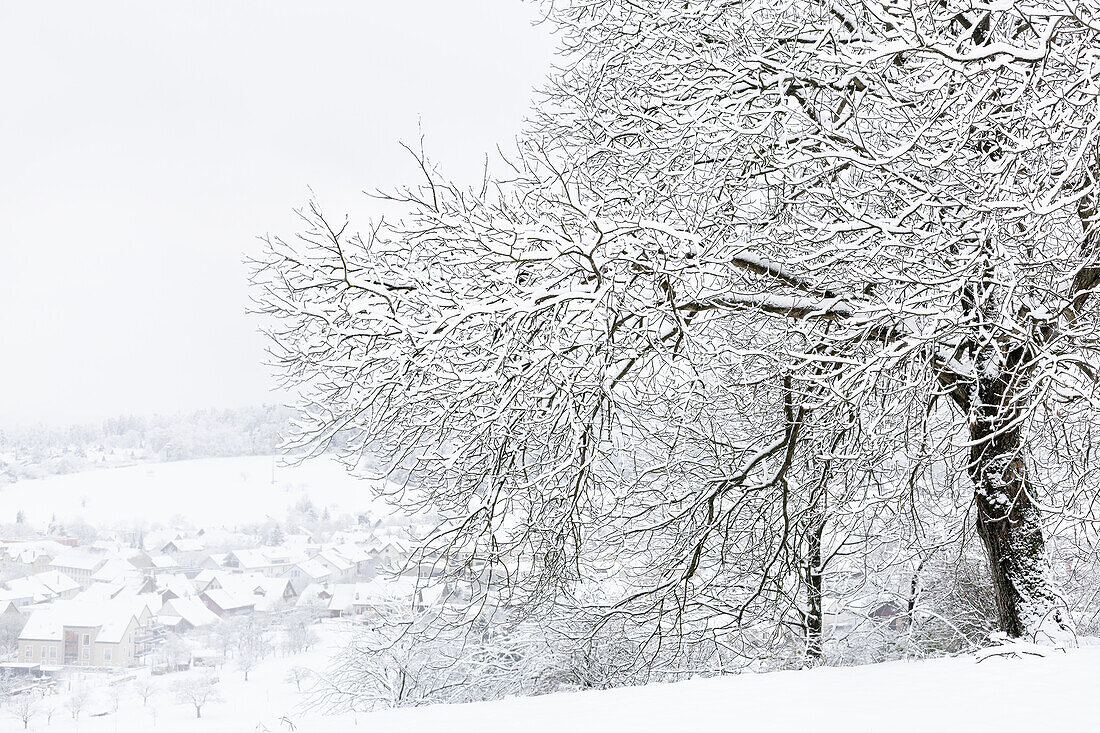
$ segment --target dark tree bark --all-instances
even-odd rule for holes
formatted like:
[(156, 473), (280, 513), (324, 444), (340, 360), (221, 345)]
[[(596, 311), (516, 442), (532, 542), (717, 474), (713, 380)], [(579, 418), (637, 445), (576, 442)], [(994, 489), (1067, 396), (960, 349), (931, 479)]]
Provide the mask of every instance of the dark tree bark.
[(825, 524), (818, 511), (814, 513), (807, 533), (808, 549), (805, 566), (805, 580), (807, 591), (808, 610), (806, 615), (807, 655), (811, 664), (816, 665), (824, 662), (823, 623), (823, 570), (822, 541)]
[(1000, 628), (1008, 637), (1042, 641), (1069, 630), (1069, 617), (1053, 587), (1040, 514), (1028, 476), (1021, 436), (1021, 415), (1014, 398), (1021, 389), (1029, 353), (1021, 347), (1009, 352), (1002, 366), (995, 347), (989, 346), (978, 361), (982, 367), (972, 393), (970, 433), (971, 442), (969, 474), (974, 485), (978, 533), (984, 545), (990, 569)]

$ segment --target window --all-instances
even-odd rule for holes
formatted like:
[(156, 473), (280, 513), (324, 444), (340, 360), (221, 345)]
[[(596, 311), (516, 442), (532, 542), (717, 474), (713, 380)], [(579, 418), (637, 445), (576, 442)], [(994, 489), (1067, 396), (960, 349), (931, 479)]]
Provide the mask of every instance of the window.
[(83, 635), (83, 645), (87, 646), (90, 642), (90, 635), (86, 633), (84, 634)]
[(111, 661), (112, 659), (112, 650), (108, 648), (104, 650), (104, 660), (107, 661)]
[(25, 657), (28, 661), (32, 660), (33, 656), (33, 650), (32, 646), (28, 645), (25, 652)]
[(43, 644), (40, 648), (41, 658), (44, 662), (46, 660), (47, 654), (47, 647)]
[(82, 659), (87, 660), (89, 657), (89, 649), (85, 647), (82, 651)]
[(56, 659), (57, 655), (57, 648), (55, 647), (51, 647), (49, 651), (49, 655), (51, 659)]

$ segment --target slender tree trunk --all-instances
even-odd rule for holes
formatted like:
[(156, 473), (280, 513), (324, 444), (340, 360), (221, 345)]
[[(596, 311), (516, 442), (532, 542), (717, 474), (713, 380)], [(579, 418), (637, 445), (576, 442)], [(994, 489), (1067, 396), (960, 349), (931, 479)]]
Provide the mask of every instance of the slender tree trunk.
[(1024, 459), (1019, 410), (1013, 399), (1020, 388), (1020, 371), (1013, 368), (1024, 361), (1025, 353), (1011, 353), (1001, 369), (989, 368), (979, 359), (979, 374), (971, 410), (971, 450), (969, 472), (974, 485), (978, 533), (983, 542), (989, 563), (1001, 630), (1009, 637), (1041, 642), (1061, 641), (1072, 634), (1068, 614), (1053, 585), (1050, 563), (1046, 551), (1041, 514), (1035, 502)]
[(807, 655), (811, 665), (821, 664), (824, 660), (823, 627), (823, 594), (822, 541), (824, 523), (815, 512), (807, 532), (808, 544), (808, 553), (805, 566), (808, 608), (806, 617)]

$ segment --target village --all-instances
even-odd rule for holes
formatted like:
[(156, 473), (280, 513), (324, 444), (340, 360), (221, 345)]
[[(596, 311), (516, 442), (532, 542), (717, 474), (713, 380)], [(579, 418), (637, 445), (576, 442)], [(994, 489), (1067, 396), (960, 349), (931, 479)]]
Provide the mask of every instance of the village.
[[(344, 629), (375, 605), (402, 600), (424, 603), (423, 591), (418, 591), (417, 571), (406, 568), (410, 552), (407, 527), (359, 515), (351, 526), (318, 535), (300, 528), (255, 533), (206, 526), (189, 530), (105, 531), (86, 544), (71, 536), (34, 532), (25, 536), (0, 538), (0, 680), (9, 691), (15, 718), (25, 709), (24, 724), (36, 713), (42, 718), (53, 697), (66, 719), (107, 715), (118, 707), (119, 690), (126, 686), (132, 696), (155, 688), (202, 714), (194, 699), (205, 681), (211, 702), (216, 698), (216, 673), (228, 664), (247, 681), (250, 670), (270, 655), (289, 657), (309, 650), (338, 618)], [(295, 667), (296, 689), (301, 691), (303, 678), (320, 672)]]

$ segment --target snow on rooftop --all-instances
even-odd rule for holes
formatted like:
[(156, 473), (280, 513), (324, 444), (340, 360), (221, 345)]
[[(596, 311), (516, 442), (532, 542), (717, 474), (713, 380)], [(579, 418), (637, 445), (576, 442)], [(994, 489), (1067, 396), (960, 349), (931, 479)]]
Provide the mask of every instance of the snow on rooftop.
[(182, 619), (194, 627), (199, 627), (212, 625), (218, 622), (218, 616), (206, 607), (198, 598), (190, 597), (182, 597), (167, 601), (162, 607), (158, 616), (158, 620), (167, 625), (174, 626)]
[(114, 642), (119, 640), (132, 619), (141, 613), (143, 605), (128, 597), (121, 600), (95, 601), (87, 599), (58, 601), (46, 608), (35, 610), (28, 619), (19, 636), (20, 640), (62, 641), (63, 627), (101, 628), (96, 641)]

